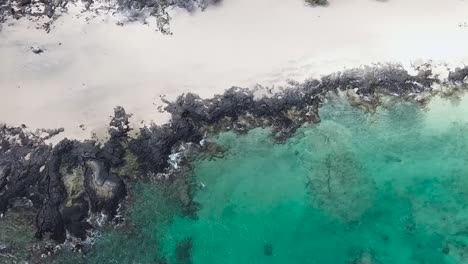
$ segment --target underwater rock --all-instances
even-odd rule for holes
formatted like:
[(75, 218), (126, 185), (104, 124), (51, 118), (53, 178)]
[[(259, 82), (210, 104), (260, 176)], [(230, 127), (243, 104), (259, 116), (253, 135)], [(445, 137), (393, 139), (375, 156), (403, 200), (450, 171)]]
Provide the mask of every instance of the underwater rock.
[(352, 222), (360, 217), (372, 204), (373, 197), (375, 193), (375, 184), (368, 172), (357, 159), (352, 151), (351, 140), (351, 135), (347, 129), (343, 126), (329, 121), (324, 122), (311, 133), (307, 136), (315, 143), (308, 148), (312, 149), (317, 148), (321, 150), (317, 155), (307, 161), (310, 167), (310, 171), (307, 177), (307, 181), (306, 186), (309, 191), (311, 199), (311, 204), (315, 207), (323, 209), (325, 213), (347, 222)]
[(380, 102), (378, 97), (368, 98), (359, 96), (354, 89), (351, 89), (346, 91), (346, 95), (349, 102), (351, 106), (359, 108), (367, 112), (375, 113), (375, 111), (376, 107), (380, 105)]
[(264, 243), (263, 252), (265, 256), (272, 256), (273, 254), (273, 247), (271, 243), (266, 243), (265, 245)]
[(403, 160), (399, 157), (392, 154), (385, 154), (384, 157), (386, 163), (401, 163), (402, 161)]
[(175, 250), (175, 254), (177, 263), (182, 264), (187, 264), (192, 263), (192, 252), (193, 242), (191, 238), (186, 238), (178, 243), (176, 248)]
[(446, 245), (445, 245), (442, 250), (443, 254), (448, 255), (450, 252), (450, 248)]
[(322, 209), (328, 213), (345, 221), (350, 222), (360, 217), (372, 204), (372, 198), (374, 194), (374, 183), (362, 166), (356, 162), (356, 158), (352, 157), (349, 153), (339, 153), (331, 152), (329, 155), (315, 162), (308, 177), (308, 185), (312, 200), (312, 204), (317, 207)]

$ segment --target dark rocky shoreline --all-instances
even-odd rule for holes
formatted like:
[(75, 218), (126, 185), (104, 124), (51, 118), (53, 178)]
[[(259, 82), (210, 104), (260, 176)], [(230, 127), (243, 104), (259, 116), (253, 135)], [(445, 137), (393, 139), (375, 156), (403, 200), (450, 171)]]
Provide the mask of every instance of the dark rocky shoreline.
[[(104, 144), (93, 140), (78, 141), (66, 138), (53, 146), (45, 142), (63, 129), (30, 131), (25, 127), (0, 126), (0, 221), (21, 209), (22, 214), (35, 215), (34, 225), (36, 238), (45, 241), (52, 240), (61, 245), (69, 236), (84, 240), (89, 232), (98, 226), (88, 219), (93, 215), (105, 215), (110, 223), (115, 218), (119, 205), (127, 195), (127, 185), (132, 182), (153, 179), (170, 182), (177, 181), (169, 156), (185, 148), (183, 159), (191, 156), (190, 152), (199, 152), (214, 147), (202, 142), (206, 136), (229, 130), (243, 133), (257, 127), (271, 127), (274, 138), (280, 143), (290, 137), (303, 124), (320, 122), (319, 112), (320, 104), (329, 92), (343, 91), (351, 104), (371, 112), (381, 104), (381, 99), (386, 96), (415, 102), (423, 105), (435, 94), (440, 93), (432, 87), (439, 85), (450, 87), (450, 91), (464, 91), (468, 73), (468, 67), (450, 72), (448, 79), (443, 81), (432, 74), (429, 65), (418, 69), (418, 74), (414, 76), (398, 65), (383, 65), (349, 70), (328, 75), (318, 79), (312, 79), (302, 83), (292, 83), (280, 92), (256, 99), (253, 90), (234, 87), (224, 93), (205, 100), (192, 93), (179, 96), (174, 102), (165, 101), (165, 110), (173, 116), (170, 122), (162, 125), (153, 124), (140, 129), (138, 136), (130, 137), (129, 116), (122, 107), (116, 107), (108, 130), (110, 137)], [(192, 199), (192, 186), (182, 181), (179, 195), (184, 214), (196, 217), (197, 205)], [(9, 254), (15, 254), (14, 250), (5, 244)], [(43, 254), (51, 249), (45, 249), (36, 254)], [(187, 148), (187, 143), (192, 143), (193, 149)]]

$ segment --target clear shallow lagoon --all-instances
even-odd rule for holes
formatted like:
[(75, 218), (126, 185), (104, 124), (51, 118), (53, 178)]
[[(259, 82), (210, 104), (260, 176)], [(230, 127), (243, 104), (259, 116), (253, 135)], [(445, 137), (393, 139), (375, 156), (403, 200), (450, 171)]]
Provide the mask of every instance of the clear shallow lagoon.
[[(225, 132), (212, 140), (228, 148), (223, 158), (195, 161), (194, 172), (196, 184), (206, 186), (196, 191), (195, 200), (201, 204), (197, 219), (175, 216), (170, 197), (157, 187), (147, 184), (138, 184), (133, 190), (136, 198), (128, 219), (133, 226), (129, 234), (113, 231), (98, 240), (97, 248), (87, 261), (105, 263), (153, 263), (163, 258), (169, 263), (191, 263), (198, 264), (221, 263), (394, 263), (468, 263), (468, 124), (461, 122), (445, 122), (434, 130), (434, 124), (440, 116), (410, 103), (399, 103), (370, 115), (339, 101), (326, 103), (320, 110), (322, 121), (319, 125), (305, 126), (284, 144), (275, 144), (267, 129), (256, 129), (243, 136)], [(461, 107), (452, 107), (452, 111), (460, 111)]]

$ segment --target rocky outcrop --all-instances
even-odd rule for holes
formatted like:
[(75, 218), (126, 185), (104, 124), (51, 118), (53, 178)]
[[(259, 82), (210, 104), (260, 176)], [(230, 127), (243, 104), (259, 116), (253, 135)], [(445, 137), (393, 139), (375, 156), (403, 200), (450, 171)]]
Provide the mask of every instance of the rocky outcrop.
[(125, 187), (122, 179), (111, 173), (109, 166), (102, 161), (94, 159), (86, 161), (85, 184), (85, 188), (88, 192), (91, 202), (91, 208), (93, 212), (104, 212), (109, 215), (115, 215), (119, 200), (119, 198), (125, 196)]
[(23, 128), (12, 128), (4, 125), (0, 127), (0, 214), (5, 213), (13, 199), (20, 197), (25, 197), (33, 202), (34, 206), (40, 206), (41, 202), (44, 198), (44, 193), (42, 187), (42, 181), (44, 173), (44, 166), (52, 151), (52, 147), (44, 144), (43, 141), (45, 137), (40, 137), (32, 133), (25, 132)]
[[(112, 126), (111, 137), (109, 141), (103, 145), (93, 141), (80, 142), (75, 140), (64, 139), (53, 147), (44, 142), (55, 132), (40, 136), (35, 133), (27, 132), (26, 128), (13, 128), (2, 125), (0, 141), (0, 214), (8, 214), (9, 208), (15, 207), (15, 202), (19, 197), (31, 201), (33, 207), (38, 211), (35, 223), (37, 232), (36, 237), (41, 238), (47, 234), (54, 240), (58, 242), (65, 242), (66, 233), (85, 239), (87, 230), (93, 228), (86, 220), (90, 213), (97, 212), (106, 214), (112, 217), (115, 213), (119, 202), (126, 195), (125, 186), (122, 180), (109, 172), (111, 167), (118, 167), (122, 161), (123, 149), (121, 140), (126, 140), (128, 130), (120, 126)], [(121, 108), (116, 108), (116, 117), (112, 120), (111, 125), (128, 122), (128, 117)]]
[(448, 80), (452, 82), (455, 82), (462, 83), (465, 81), (467, 81), (468, 73), (468, 67), (463, 67), (465, 68), (457, 68), (453, 71), (449, 73)]

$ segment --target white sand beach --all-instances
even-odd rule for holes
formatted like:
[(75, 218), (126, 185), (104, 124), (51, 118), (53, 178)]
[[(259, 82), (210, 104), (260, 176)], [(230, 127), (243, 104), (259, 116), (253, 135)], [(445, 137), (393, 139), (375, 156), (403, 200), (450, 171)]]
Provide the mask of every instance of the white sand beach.
[[(225, 0), (221, 5), (193, 14), (180, 10), (174, 10), (171, 24), (172, 36), (163, 35), (150, 27), (139, 23), (117, 26), (115, 20), (105, 16), (86, 21), (71, 14), (59, 19), (50, 33), (35, 29), (28, 21), (14, 21), (14, 25), (4, 26), (0, 34), (0, 121), (13, 125), (25, 124), (32, 128), (44, 127), (49, 128), (64, 127), (66, 136), (76, 138), (88, 138), (91, 132), (101, 131), (107, 124), (114, 106), (121, 105), (134, 115), (134, 122), (165, 122), (168, 116), (157, 112), (159, 96), (164, 95), (171, 99), (184, 92), (195, 92), (206, 98), (233, 86), (251, 87), (256, 84), (267, 85), (280, 85), (288, 79), (299, 81), (346, 68), (380, 62), (397, 62), (407, 65), (427, 61), (460, 65), (468, 61), (468, 28), (462, 24), (468, 21), (468, 2), (463, 0), (389, 0), (385, 2), (369, 0), (330, 0), (330, 6), (314, 8), (307, 6), (303, 0)], [(36, 45), (46, 50), (41, 54), (34, 54), (29, 48)]]

